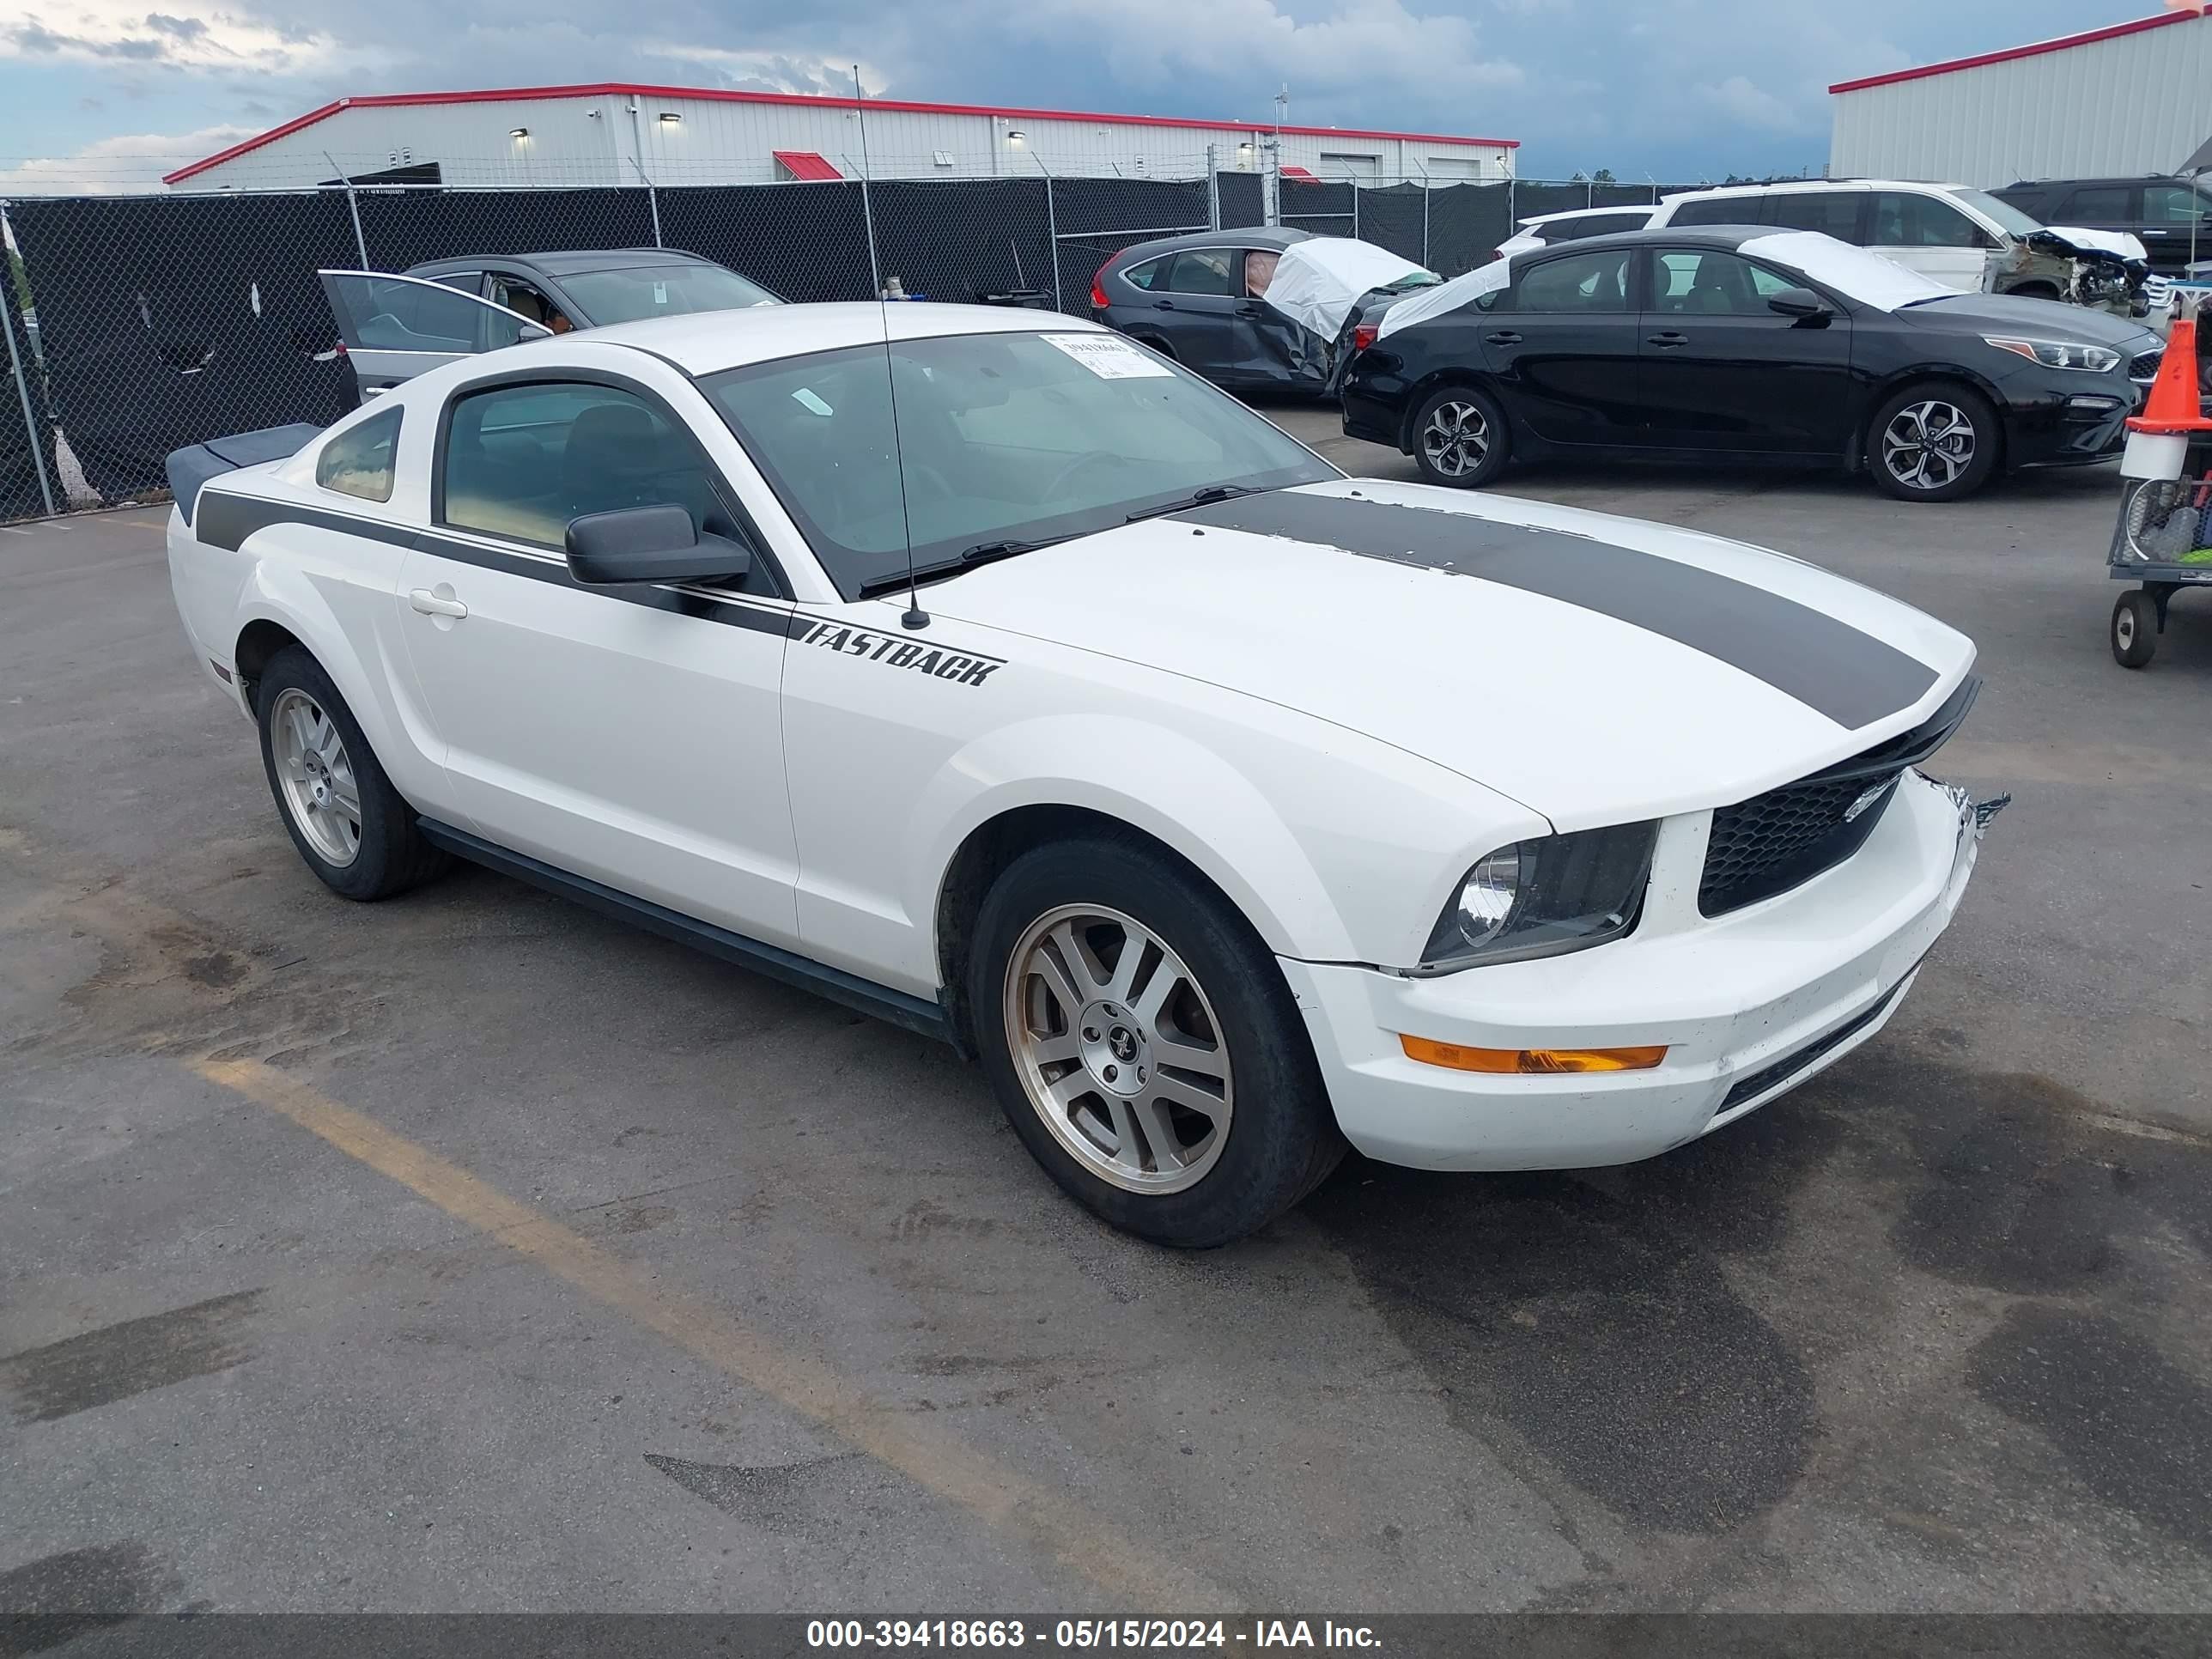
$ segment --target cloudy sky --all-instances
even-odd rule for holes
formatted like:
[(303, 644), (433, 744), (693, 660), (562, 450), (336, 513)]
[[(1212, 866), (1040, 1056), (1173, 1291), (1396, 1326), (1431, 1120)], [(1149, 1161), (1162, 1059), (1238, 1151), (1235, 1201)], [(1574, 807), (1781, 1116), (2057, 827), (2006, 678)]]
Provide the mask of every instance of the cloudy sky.
[(1524, 177), (1558, 177), (1607, 167), (1625, 180), (1817, 169), (1826, 159), (1829, 82), (2085, 29), (2157, 11), (2160, 0), (653, 0), (643, 5), (568, 0), (0, 0), (0, 190), (144, 177), (346, 94), (623, 79), (810, 91), (858, 58), (874, 93), (918, 99), (1264, 119), (1278, 84), (1289, 83), (1292, 121), (1521, 137)]

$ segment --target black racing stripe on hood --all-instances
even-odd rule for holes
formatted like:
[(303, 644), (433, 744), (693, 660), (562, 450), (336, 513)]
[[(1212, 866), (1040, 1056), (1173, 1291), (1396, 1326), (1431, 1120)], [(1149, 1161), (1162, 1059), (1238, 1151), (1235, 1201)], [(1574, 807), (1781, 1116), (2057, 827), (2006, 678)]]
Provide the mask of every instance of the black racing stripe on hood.
[(1937, 683), (1935, 669), (1879, 639), (1794, 599), (1700, 568), (1564, 531), (1501, 524), (1473, 515), (1343, 496), (1284, 490), (1217, 503), (1175, 515), (1181, 523), (1292, 538), (1359, 555), (1480, 578), (1596, 612), (1666, 637), (1749, 673), (1850, 729), (1862, 728), (1914, 705)]

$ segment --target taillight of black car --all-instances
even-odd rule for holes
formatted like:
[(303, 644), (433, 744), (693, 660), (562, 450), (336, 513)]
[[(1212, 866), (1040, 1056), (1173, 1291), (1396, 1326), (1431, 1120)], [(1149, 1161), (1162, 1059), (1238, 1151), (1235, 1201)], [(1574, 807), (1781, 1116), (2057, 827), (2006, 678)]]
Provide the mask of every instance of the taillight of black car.
[(1107, 271), (1111, 269), (1114, 261), (1110, 258), (1105, 264), (1102, 265), (1095, 274), (1090, 294), (1090, 303), (1095, 310), (1105, 310), (1109, 307), (1110, 301), (1103, 287), (1103, 279)]
[(1352, 350), (1356, 354), (1365, 350), (1373, 346), (1378, 337), (1379, 329), (1378, 325), (1362, 323), (1354, 326), (1351, 341)]

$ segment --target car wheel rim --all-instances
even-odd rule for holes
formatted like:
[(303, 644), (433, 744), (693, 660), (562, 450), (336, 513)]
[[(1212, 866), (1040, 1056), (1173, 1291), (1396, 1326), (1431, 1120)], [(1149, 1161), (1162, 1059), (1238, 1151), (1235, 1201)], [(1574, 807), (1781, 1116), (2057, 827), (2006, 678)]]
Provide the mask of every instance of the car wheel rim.
[(1468, 402), (1452, 400), (1441, 404), (1433, 411), (1421, 433), (1422, 453), (1431, 468), (1441, 476), (1456, 477), (1471, 473), (1481, 465), (1492, 443), (1486, 421), (1480, 409)]
[(348, 866), (359, 856), (362, 817), (358, 784), (352, 763), (335, 723), (310, 695), (295, 688), (280, 693), (270, 714), (271, 742), (281, 795), (295, 825), (319, 856), (334, 866)]
[(1964, 475), (1974, 459), (1977, 440), (1972, 417), (1960, 406), (1940, 400), (1927, 400), (1900, 410), (1884, 430), (1881, 441), (1882, 464), (1895, 480), (1910, 489), (1932, 491), (1949, 486)]
[(1173, 950), (1143, 924), (1120, 912), (1096, 906), (1069, 906), (1050, 910), (1026, 928), (1009, 959), (1004, 989), (1004, 1022), (1018, 1075), (1030, 1104), (1052, 1134), (1090, 1171), (1127, 1191), (1163, 1194), (1189, 1188), (1210, 1173), (1225, 1145), (1235, 1102), (1232, 1070), (1218, 1020), (1199, 981)]

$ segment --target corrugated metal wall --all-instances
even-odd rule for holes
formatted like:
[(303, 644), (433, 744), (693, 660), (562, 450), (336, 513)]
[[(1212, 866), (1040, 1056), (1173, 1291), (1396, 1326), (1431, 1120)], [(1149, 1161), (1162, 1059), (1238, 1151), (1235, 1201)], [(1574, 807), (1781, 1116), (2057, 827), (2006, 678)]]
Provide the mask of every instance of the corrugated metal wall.
[[(774, 150), (819, 153), (849, 178), (863, 172), (860, 114), (850, 108), (677, 97), (640, 99), (634, 115), (626, 94), (349, 108), (180, 182), (179, 191), (297, 188), (398, 167), (437, 162), (447, 186), (514, 188), (638, 184), (635, 155), (657, 185), (764, 182), (776, 179)], [(871, 175), (878, 179), (1012, 175), (1200, 177), (1212, 157), (1219, 169), (1261, 168), (1265, 155), (1256, 136), (1222, 129), (883, 110), (871, 109), (866, 125)], [(1506, 148), (1286, 133), (1281, 159), (1328, 176), (1344, 176), (1346, 167), (1322, 162), (1322, 153), (1369, 158), (1367, 177), (1419, 177), (1425, 167), (1460, 179), (1509, 177), (1513, 152)]]
[(1831, 173), (1838, 176), (1887, 177), (1998, 187), (2021, 179), (2162, 173), (2177, 168), (2212, 132), (2212, 17), (1968, 69), (1834, 94)]

